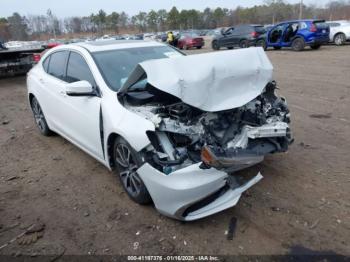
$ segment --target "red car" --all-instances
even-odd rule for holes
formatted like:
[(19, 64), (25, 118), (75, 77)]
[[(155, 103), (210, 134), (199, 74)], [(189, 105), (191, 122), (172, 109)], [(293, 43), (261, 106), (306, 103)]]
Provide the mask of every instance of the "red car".
[(177, 44), (177, 47), (181, 49), (188, 49), (196, 47), (198, 49), (202, 48), (204, 45), (204, 39), (197, 34), (192, 32), (188, 32), (190, 33), (180, 33)]

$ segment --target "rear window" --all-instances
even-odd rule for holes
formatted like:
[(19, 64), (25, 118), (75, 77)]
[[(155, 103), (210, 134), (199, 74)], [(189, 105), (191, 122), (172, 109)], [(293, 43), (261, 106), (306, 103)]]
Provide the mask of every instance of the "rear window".
[(255, 30), (257, 33), (261, 33), (261, 34), (266, 32), (266, 28), (263, 26), (255, 26)]
[(324, 21), (316, 21), (314, 22), (313, 22), (318, 29), (325, 29), (329, 27), (329, 25)]
[(183, 33), (182, 36), (193, 38), (199, 37), (200, 36), (196, 33)]

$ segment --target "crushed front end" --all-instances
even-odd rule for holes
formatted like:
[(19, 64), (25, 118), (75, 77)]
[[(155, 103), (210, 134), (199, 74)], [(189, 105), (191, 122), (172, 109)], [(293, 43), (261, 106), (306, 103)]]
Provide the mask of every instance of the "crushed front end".
[(146, 131), (151, 144), (142, 151), (146, 164), (137, 171), (149, 190), (157, 208), (164, 214), (184, 220), (191, 220), (206, 216), (227, 208), (236, 204), (242, 192), (254, 184), (262, 178), (261, 174), (244, 184), (240, 184), (236, 178), (229, 174), (256, 164), (262, 161), (265, 155), (274, 153), (287, 151), (289, 144), (293, 141), (289, 127), (290, 115), (285, 98), (275, 95), (276, 83), (272, 81), (267, 84), (263, 93), (242, 107), (216, 112), (207, 112), (184, 103), (165, 93), (160, 93), (150, 86), (142, 95), (139, 91), (127, 93), (124, 98), (124, 106), (131, 111), (142, 116), (155, 124), (155, 131)]
[(272, 66), (263, 50), (259, 48), (251, 48), (242, 50), (221, 52), (142, 62), (130, 76), (118, 96), (121, 103), (126, 109), (152, 122), (155, 128), (146, 132), (150, 144), (143, 149), (141, 153), (144, 163), (137, 171), (145, 184), (158, 210), (165, 215), (182, 220), (193, 220), (207, 216), (236, 205), (242, 193), (263, 178), (260, 173), (248, 181), (242, 182), (232, 173), (263, 161), (265, 155), (280, 152), (285, 152), (293, 140), (289, 126), (290, 115), (286, 100), (276, 95), (277, 84), (272, 80)]

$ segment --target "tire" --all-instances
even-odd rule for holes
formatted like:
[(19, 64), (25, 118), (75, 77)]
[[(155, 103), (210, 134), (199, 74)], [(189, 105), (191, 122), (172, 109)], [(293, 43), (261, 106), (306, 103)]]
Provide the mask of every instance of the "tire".
[(273, 48), (276, 50), (280, 50), (282, 48), (279, 46), (274, 46)]
[(31, 107), (34, 117), (35, 122), (41, 134), (45, 136), (49, 136), (53, 134), (54, 133), (50, 130), (43, 112), (40, 105), (38, 101), (34, 96), (31, 100)]
[(346, 38), (345, 34), (341, 33), (339, 33), (334, 37), (334, 41), (335, 45), (339, 46), (344, 44), (346, 42)]
[(322, 46), (319, 44), (313, 44), (315, 45), (310, 45), (310, 48), (316, 50), (320, 48)]
[(233, 48), (233, 46), (229, 46), (228, 48), (227, 46), (227, 49), (232, 50)]
[(302, 51), (305, 47), (305, 41), (301, 38), (296, 38), (292, 41), (292, 45), (291, 46), (294, 51)]
[(242, 48), (248, 48), (249, 46), (248, 42), (245, 40), (241, 40), (239, 43), (239, 47)]
[(119, 137), (115, 140), (113, 147), (113, 163), (116, 168), (116, 173), (119, 177), (121, 183), (124, 189), (130, 198), (134, 201), (139, 204), (147, 204), (151, 202), (151, 198), (146, 187), (136, 171), (141, 165), (142, 161), (140, 156), (123, 138)]
[(256, 44), (257, 47), (262, 47), (265, 51), (267, 48), (266, 41), (262, 39), (261, 39), (257, 41)]
[(219, 50), (220, 48), (220, 46), (218, 42), (217, 41), (213, 41), (212, 44), (212, 49), (215, 50)]

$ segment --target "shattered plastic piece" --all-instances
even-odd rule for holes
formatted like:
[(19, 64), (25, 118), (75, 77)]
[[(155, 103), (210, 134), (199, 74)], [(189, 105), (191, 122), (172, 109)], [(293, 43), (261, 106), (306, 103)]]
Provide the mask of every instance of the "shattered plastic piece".
[(229, 240), (233, 240), (233, 239), (235, 232), (237, 223), (237, 219), (236, 217), (232, 217), (230, 221), (227, 235), (227, 239)]

